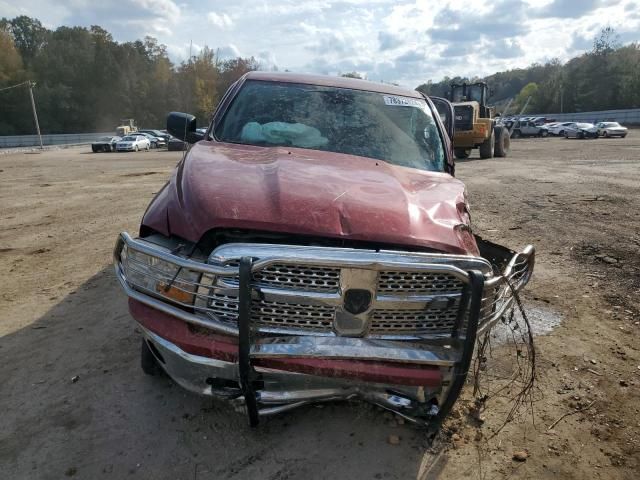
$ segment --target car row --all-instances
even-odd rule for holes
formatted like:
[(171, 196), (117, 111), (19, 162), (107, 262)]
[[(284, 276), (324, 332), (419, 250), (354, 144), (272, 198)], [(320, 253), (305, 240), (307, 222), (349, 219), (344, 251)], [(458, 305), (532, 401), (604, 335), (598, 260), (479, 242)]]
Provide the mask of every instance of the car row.
[(587, 138), (610, 137), (627, 137), (628, 129), (622, 126), (617, 122), (600, 122), (595, 124), (584, 122), (555, 122), (546, 125), (550, 134), (560, 136), (567, 138)]
[(559, 136), (567, 138), (627, 137), (628, 129), (617, 122), (611, 121), (593, 122), (595, 123), (569, 121), (565, 122), (549, 122), (547, 118), (543, 117), (517, 117), (512, 116), (500, 118), (500, 123), (508, 128), (511, 132), (512, 138), (525, 137), (534, 137)]
[(131, 132), (124, 136), (107, 136), (101, 137), (90, 145), (94, 153), (101, 152), (148, 150), (154, 148), (162, 148), (166, 147), (171, 137), (168, 133), (157, 130), (140, 130)]

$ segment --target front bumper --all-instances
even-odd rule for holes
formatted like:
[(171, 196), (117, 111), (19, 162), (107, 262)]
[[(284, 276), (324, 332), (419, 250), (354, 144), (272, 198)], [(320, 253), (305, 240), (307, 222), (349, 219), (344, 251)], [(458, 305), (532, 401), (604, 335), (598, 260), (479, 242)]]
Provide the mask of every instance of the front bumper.
[[(445, 353), (437, 359), (438, 365), (425, 365), (421, 368), (410, 368), (406, 365), (382, 361), (345, 361), (336, 357), (339, 351), (332, 351), (318, 363), (315, 357), (297, 356), (295, 345), (291, 352), (274, 355), (257, 353), (259, 346), (252, 348), (254, 368), (260, 379), (260, 388), (254, 392), (259, 406), (259, 416), (271, 415), (312, 402), (360, 398), (397, 412), (412, 421), (421, 422), (438, 413), (438, 407), (425, 401), (451, 382), (453, 358)], [(244, 393), (241, 387), (238, 368), (238, 345), (235, 337), (206, 336), (191, 331), (185, 323), (148, 307), (134, 300), (129, 300), (130, 311), (139, 323), (146, 342), (167, 374), (182, 387), (198, 394), (233, 399), (237, 406), (244, 406)], [(337, 350), (359, 349), (349, 339), (343, 339)], [(317, 343), (318, 339), (301, 339), (308, 346)], [(431, 355), (435, 360), (436, 354), (432, 351)]]
[[(349, 261), (334, 255), (335, 250), (321, 261), (365, 269), (400, 268), (453, 273), (466, 285), (460, 297), (460, 314), (454, 328), (446, 334), (395, 335), (344, 335), (335, 331), (324, 334), (265, 328), (251, 319), (251, 303), (261, 296), (273, 295), (268, 289), (256, 289), (251, 278), (273, 262), (305, 261), (302, 252), (254, 262), (244, 256), (239, 267), (222, 266), (185, 259), (148, 243), (122, 234), (115, 251), (116, 275), (129, 298), (131, 314), (142, 327), (146, 341), (167, 373), (180, 385), (197, 393), (232, 398), (244, 404), (254, 425), (259, 416), (272, 414), (311, 402), (359, 397), (394, 411), (412, 421), (426, 423), (445, 416), (461, 390), (471, 359), (476, 335), (492, 326), (510, 306), (513, 299), (505, 279), (510, 279), (514, 289), (520, 289), (528, 282), (533, 268), (534, 253), (531, 247), (511, 258), (502, 276), (492, 276), (490, 270), (479, 272), (486, 262), (467, 257), (445, 255), (393, 254), (363, 254), (363, 258)], [(203, 275), (239, 276), (240, 302), (237, 325), (218, 321), (196, 310), (170, 303), (130, 284), (119, 258), (124, 247), (149, 253), (188, 270), (202, 271)], [(318, 264), (317, 249), (308, 248), (309, 260)], [(243, 281), (242, 266), (246, 259), (245, 276)], [(456, 262), (469, 268), (464, 270), (455, 266)], [(255, 251), (260, 252), (261, 245), (255, 245)], [(376, 264), (370, 258), (381, 258)]]

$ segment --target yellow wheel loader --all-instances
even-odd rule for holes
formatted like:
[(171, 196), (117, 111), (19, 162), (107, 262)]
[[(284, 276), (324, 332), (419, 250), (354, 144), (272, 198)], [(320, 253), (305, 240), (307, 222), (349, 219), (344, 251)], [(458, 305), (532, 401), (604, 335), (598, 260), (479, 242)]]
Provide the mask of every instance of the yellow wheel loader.
[(507, 157), (510, 145), (510, 131), (506, 127), (496, 124), (495, 111), (494, 107), (487, 106), (488, 88), (485, 82), (476, 82), (471, 84), (452, 84), (448, 97), (449, 101), (453, 104), (455, 116), (455, 130), (453, 142), (455, 156), (459, 159), (465, 159), (469, 157), (472, 149), (479, 148), (480, 158)]

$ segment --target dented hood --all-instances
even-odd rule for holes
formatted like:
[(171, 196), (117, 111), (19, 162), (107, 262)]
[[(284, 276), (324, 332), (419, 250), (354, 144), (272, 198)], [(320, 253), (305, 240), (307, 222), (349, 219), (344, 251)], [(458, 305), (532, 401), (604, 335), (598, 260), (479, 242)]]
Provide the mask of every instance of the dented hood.
[(474, 240), (463, 225), (468, 223), (463, 183), (448, 174), (422, 171), (356, 156), (296, 148), (250, 146), (203, 141), (193, 146), (184, 161), (179, 164), (170, 181), (151, 203), (142, 224), (167, 235), (173, 234), (195, 242), (207, 231), (217, 228), (232, 228), (350, 239), (427, 248), (452, 253), (477, 253)]

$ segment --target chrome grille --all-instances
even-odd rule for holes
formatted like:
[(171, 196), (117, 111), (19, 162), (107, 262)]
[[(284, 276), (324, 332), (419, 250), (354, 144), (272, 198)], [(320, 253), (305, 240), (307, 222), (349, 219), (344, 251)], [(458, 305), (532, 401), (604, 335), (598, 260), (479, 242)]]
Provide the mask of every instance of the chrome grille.
[(428, 272), (394, 271), (381, 271), (379, 275), (378, 286), (378, 294), (435, 294), (458, 293), (462, 291), (464, 287), (463, 283), (453, 275), (444, 273)]
[(458, 305), (442, 309), (418, 310), (377, 310), (372, 314), (370, 329), (370, 334), (409, 334), (432, 333), (450, 333), (455, 325), (458, 313)]
[[(260, 300), (253, 300), (252, 305), (252, 320), (260, 326), (273, 327), (298, 328), (307, 330), (330, 331), (332, 327), (334, 312), (332, 307)], [(215, 315), (221, 320), (228, 322), (237, 322), (238, 308), (238, 298), (233, 296), (213, 294), (210, 301), (207, 311)]]
[(334, 292), (338, 290), (340, 277), (340, 269), (315, 266), (295, 266), (274, 264), (264, 268), (254, 274), (254, 280), (260, 285), (278, 288), (300, 289), (318, 291)]
[[(340, 279), (340, 269), (336, 268), (308, 265), (298, 265), (272, 264), (253, 274), (255, 284), (259, 286), (274, 288), (303, 290), (332, 293), (338, 291)], [(239, 284), (237, 278), (226, 280), (226, 283), (235, 285)], [(239, 262), (229, 262), (225, 265), (234, 266), (238, 266)]]
[[(204, 322), (232, 334), (237, 331), (238, 300), (238, 259), (246, 256), (266, 260), (254, 263), (253, 285), (273, 287), (252, 300), (252, 318), (262, 328), (280, 328), (282, 333), (297, 334), (333, 335), (335, 311), (343, 306), (344, 289), (360, 288), (363, 281), (374, 293), (368, 331), (371, 335), (394, 336), (449, 333), (457, 321), (459, 303), (466, 285), (464, 272), (472, 269), (482, 271), (486, 277), (481, 316), (483, 322), (497, 319), (511, 303), (512, 295), (503, 278), (511, 279), (517, 290), (529, 280), (534, 257), (532, 248), (513, 257), (503, 277), (493, 277), (490, 267), (483, 259), (466, 256), (449, 256), (445, 259), (436, 254), (361, 251), (346, 249), (255, 244), (222, 245), (204, 262), (179, 257), (167, 248), (123, 235), (116, 254), (116, 270), (124, 287), (153, 297), (150, 301), (168, 304), (183, 316), (189, 316), (197, 323)], [(372, 274), (359, 277), (352, 270), (367, 270)]]

